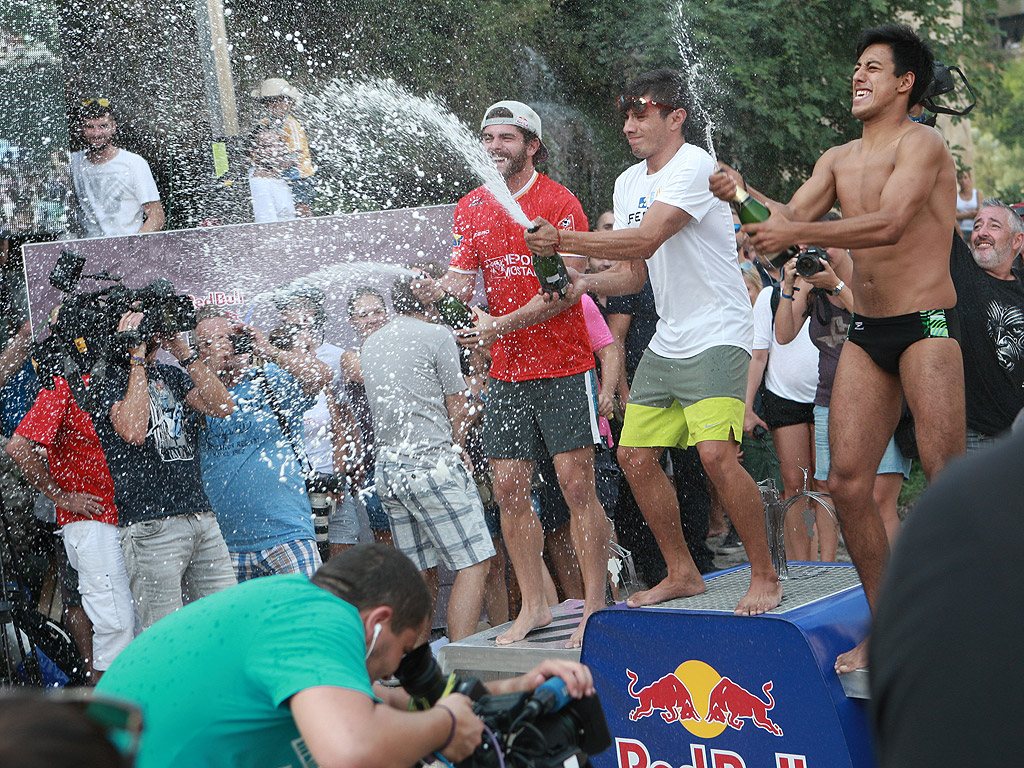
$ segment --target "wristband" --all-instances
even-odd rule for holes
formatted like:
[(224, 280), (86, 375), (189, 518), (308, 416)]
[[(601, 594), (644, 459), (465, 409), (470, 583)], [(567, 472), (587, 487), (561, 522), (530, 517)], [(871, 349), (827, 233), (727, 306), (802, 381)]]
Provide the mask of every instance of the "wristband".
[(198, 351), (194, 351), (189, 357), (179, 361), (179, 364), (183, 369), (198, 361), (200, 358)]
[(456, 717), (450, 708), (443, 704), (437, 704), (436, 707), (445, 709), (448, 712), (451, 719), (451, 728), (447, 739), (442, 746), (441, 746), (435, 751), (442, 752), (452, 743), (454, 738), (456, 729)]
[(145, 357), (135, 356), (137, 355), (131, 355), (130, 358), (131, 365), (136, 366), (144, 366), (146, 362)]
[(790, 294), (786, 294), (786, 293), (780, 290), (780, 297), (783, 299), (794, 300), (794, 295)]

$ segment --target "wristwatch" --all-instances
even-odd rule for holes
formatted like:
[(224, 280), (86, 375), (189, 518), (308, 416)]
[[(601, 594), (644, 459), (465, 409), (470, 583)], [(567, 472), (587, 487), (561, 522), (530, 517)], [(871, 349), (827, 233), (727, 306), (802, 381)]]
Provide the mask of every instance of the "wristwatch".
[(845, 286), (845, 282), (842, 280), (840, 280), (836, 287), (830, 292), (832, 296), (838, 296)]

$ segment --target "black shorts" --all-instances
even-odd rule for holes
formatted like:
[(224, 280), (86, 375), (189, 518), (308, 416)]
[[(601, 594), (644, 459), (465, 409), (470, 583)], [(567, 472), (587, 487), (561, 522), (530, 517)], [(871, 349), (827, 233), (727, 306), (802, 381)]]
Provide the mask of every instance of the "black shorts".
[(762, 398), (765, 414), (765, 420), (770, 430), (798, 424), (813, 423), (813, 403), (801, 403), (784, 398), (764, 388)]
[(594, 371), (590, 370), (565, 377), (509, 382), (491, 378), (484, 415), (482, 438), (484, 454), (491, 459), (511, 459), (533, 461), (599, 443), (596, 387), (594, 383)]
[(960, 341), (960, 326), (958, 314), (955, 308), (927, 310), (891, 317), (875, 318), (858, 315), (852, 317), (848, 332), (848, 340), (863, 349), (877, 366), (891, 374), (899, 376), (899, 360), (904, 351), (915, 342), (930, 338), (951, 338)]

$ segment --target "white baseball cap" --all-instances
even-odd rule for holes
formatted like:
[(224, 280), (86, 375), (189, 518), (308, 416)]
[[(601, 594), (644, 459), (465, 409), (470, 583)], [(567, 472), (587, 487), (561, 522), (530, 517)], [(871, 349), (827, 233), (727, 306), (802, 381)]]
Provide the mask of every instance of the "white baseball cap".
[(257, 88), (251, 91), (251, 97), (259, 99), (270, 98), (282, 96), (292, 99), (297, 105), (301, 105), (303, 99), (299, 91), (293, 87), (284, 78), (268, 78), (263, 80)]
[[(485, 117), (481, 123), (480, 129), (493, 125), (513, 125), (535, 134), (541, 141), (538, 149), (533, 158), (533, 163), (541, 163), (547, 160), (549, 155), (548, 151), (542, 140), (542, 124), (539, 115), (530, 107), (522, 102), (506, 100), (493, 103), (485, 112)], [(492, 111), (499, 108), (503, 108), (511, 112), (511, 116), (486, 118)]]

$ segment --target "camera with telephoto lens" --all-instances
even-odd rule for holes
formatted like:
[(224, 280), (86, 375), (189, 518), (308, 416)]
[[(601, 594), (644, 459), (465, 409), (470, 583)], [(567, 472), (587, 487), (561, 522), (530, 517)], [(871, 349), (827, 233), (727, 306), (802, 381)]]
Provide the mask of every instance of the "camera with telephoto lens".
[[(168, 337), (194, 330), (196, 326), (196, 315), (193, 301), (189, 296), (177, 294), (170, 280), (159, 279), (141, 288), (131, 289), (121, 284), (121, 279), (105, 271), (98, 274), (82, 275), (85, 257), (63, 249), (49, 277), (50, 284), (67, 295), (51, 317), (49, 336), (33, 348), (33, 361), (42, 386), (52, 388), (55, 375), (66, 378), (80, 407), (92, 413), (98, 406), (98, 386), (107, 375), (109, 363), (127, 362), (127, 352), (156, 336)], [(138, 327), (130, 331), (117, 331), (122, 316), (129, 311), (141, 312), (143, 317)], [(75, 293), (82, 277), (114, 283), (94, 291)], [(90, 375), (88, 388), (82, 378)]]
[(336, 508), (336, 498), (344, 493), (345, 476), (322, 473), (314, 473), (306, 478), (306, 487), (314, 520), (314, 530), (318, 548), (329, 553), (328, 542), (328, 533), (330, 518)]
[(600, 701), (596, 695), (574, 700), (568, 693), (564, 681), (552, 677), (534, 691), (508, 694), (490, 694), (478, 680), (443, 675), (427, 643), (405, 655), (396, 673), (398, 680), (421, 710), (427, 708), (449, 692), (463, 693), (473, 700), (473, 710), (485, 724), (483, 743), (469, 757), (457, 764), (457, 768), (559, 768), (589, 765), (589, 756), (604, 751), (612, 742)]
[(811, 246), (799, 252), (796, 258), (795, 267), (797, 274), (805, 278), (810, 277), (824, 270), (824, 263), (829, 262), (829, 258), (827, 252), (822, 248), (815, 246)]

